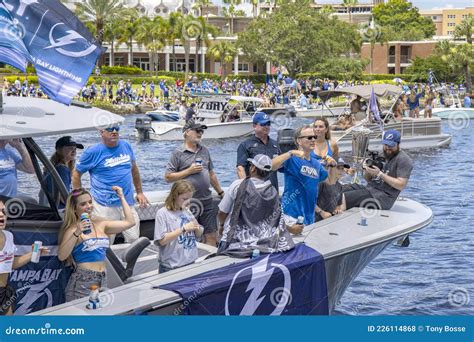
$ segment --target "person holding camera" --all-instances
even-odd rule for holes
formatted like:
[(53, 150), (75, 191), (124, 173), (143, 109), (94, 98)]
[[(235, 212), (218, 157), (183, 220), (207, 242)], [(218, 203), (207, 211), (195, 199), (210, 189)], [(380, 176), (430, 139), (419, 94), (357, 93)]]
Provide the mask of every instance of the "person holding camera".
[(383, 146), (383, 155), (386, 161), (382, 162), (380, 158), (368, 160), (364, 163), (365, 175), (368, 182), (366, 187), (354, 183), (344, 190), (343, 210), (349, 209), (353, 207), (373, 207), (378, 209), (387, 210), (391, 209), (401, 191), (406, 187), (413, 168), (412, 160), (407, 153), (400, 149), (401, 135), (397, 130), (389, 130), (384, 133), (382, 142)]

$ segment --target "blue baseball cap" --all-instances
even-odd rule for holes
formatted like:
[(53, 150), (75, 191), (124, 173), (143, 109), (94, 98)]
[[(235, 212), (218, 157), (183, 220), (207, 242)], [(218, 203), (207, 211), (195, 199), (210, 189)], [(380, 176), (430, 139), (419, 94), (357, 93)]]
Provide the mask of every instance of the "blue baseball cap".
[(396, 146), (401, 140), (401, 134), (396, 130), (392, 129), (385, 132), (384, 133), (383, 137), (382, 144), (392, 147)]
[(256, 112), (253, 117), (253, 124), (265, 125), (271, 122), (270, 116), (263, 112)]

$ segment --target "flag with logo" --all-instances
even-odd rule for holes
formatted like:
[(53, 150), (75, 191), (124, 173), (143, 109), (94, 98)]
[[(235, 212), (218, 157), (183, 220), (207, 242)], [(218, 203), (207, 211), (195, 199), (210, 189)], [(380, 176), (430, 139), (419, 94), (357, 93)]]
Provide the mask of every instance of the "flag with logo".
[(160, 288), (177, 292), (182, 298), (182, 304), (175, 309), (175, 314), (204, 315), (328, 315), (328, 304), (325, 265), (323, 257), (316, 251), (303, 244), (298, 244), (292, 251), (264, 255), (257, 258), (234, 264), (191, 277), (180, 281), (160, 286)]
[(52, 99), (62, 103), (69, 104), (73, 98), (86, 83), (103, 49), (96, 41), (92, 35), (73, 13), (57, 0), (0, 0), (0, 61), (11, 65), (25, 72), (27, 62), (31, 62), (35, 67), (39, 83), (46, 94)]
[(16, 293), (15, 297), (14, 314), (22, 316), (48, 307), (61, 304), (65, 302), (65, 289), (72, 270), (64, 265), (57, 257), (58, 234), (55, 232), (50, 233), (44, 232), (20, 232), (14, 231), (14, 240), (17, 250), (16, 255), (22, 255), (31, 251), (32, 245), (35, 241), (42, 241), (44, 247), (48, 247), (50, 251), (49, 255), (40, 257), (39, 263), (29, 263), (18, 269), (13, 270), (9, 277), (8, 283), (15, 289)]
[(372, 89), (369, 102), (369, 109), (372, 114), (375, 121), (378, 125), (382, 133), (384, 130), (384, 124), (382, 119), (381, 118), (376, 96), (374, 90), (373, 86)]

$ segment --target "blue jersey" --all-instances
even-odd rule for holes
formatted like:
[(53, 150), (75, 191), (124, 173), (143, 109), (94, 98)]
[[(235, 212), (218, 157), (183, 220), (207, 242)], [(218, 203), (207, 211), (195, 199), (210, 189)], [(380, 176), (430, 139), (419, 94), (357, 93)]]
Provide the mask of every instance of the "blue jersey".
[(76, 166), (77, 171), (81, 173), (89, 172), (91, 180), (91, 193), (95, 201), (104, 206), (113, 207), (121, 206), (120, 200), (111, 187), (116, 185), (122, 187), (126, 201), (130, 205), (134, 205), (132, 178), (132, 164), (135, 160), (135, 156), (129, 143), (121, 139), (117, 146), (112, 148), (108, 147), (101, 143), (90, 147), (82, 154), (79, 162)]
[(310, 160), (302, 159), (293, 156), (285, 162), (283, 166), (279, 171), (284, 173), (284, 177), (285, 185), (282, 197), (282, 208), (284, 213), (295, 218), (303, 215), (305, 226), (315, 222), (315, 212), (318, 194), (318, 185), (327, 178), (328, 173), (320, 163), (312, 156)]
[(5, 148), (0, 149), (0, 195), (11, 197), (15, 197), (17, 193), (17, 171), (16, 166), (22, 162), (22, 158), (18, 155), (13, 147), (6, 145)]

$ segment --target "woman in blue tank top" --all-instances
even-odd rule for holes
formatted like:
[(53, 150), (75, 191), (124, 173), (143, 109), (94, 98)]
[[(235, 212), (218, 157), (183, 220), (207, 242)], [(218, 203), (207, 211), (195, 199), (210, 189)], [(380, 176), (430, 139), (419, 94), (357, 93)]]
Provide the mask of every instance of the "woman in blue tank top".
[(326, 157), (330, 157), (337, 160), (339, 152), (338, 146), (335, 140), (331, 139), (331, 134), (328, 122), (326, 118), (318, 118), (313, 122), (314, 132), (315, 136), (317, 137), (314, 150), (313, 149), (312, 156), (314, 157), (324, 165), (326, 164), (325, 161)]
[[(68, 262), (74, 266), (74, 271), (71, 275), (66, 290), (66, 301), (82, 298), (89, 295), (91, 286), (106, 287), (105, 261), (106, 253), (110, 243), (109, 239), (110, 235), (117, 234), (134, 226), (135, 222), (133, 215), (120, 187), (114, 186), (112, 188), (120, 199), (124, 212), (124, 220), (116, 221), (111, 221), (98, 217), (91, 216), (93, 211), (93, 205), (92, 198), (89, 192), (82, 188), (73, 190), (67, 199), (64, 222), (59, 233), (59, 245), (58, 256), (59, 260)], [(90, 220), (81, 220), (81, 214), (89, 214)]]

